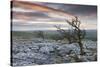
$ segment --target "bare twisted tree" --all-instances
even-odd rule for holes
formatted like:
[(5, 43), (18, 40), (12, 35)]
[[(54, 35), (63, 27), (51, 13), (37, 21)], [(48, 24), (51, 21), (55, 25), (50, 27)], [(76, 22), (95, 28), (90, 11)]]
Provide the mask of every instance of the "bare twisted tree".
[(78, 17), (74, 17), (76, 18), (74, 19), (70, 22), (71, 21), (65, 20), (73, 27), (74, 33), (73, 31), (74, 35), (73, 37), (79, 45), (80, 47), (80, 52), (82, 56), (84, 53), (83, 49), (82, 38), (83, 40), (86, 34), (86, 31), (85, 30), (81, 30), (80, 27), (81, 22), (79, 21)]
[(80, 50), (80, 54), (83, 55), (84, 53), (83, 48), (82, 39), (84, 39), (86, 34), (86, 31), (85, 30), (81, 30), (80, 27), (81, 22), (79, 21), (78, 17), (74, 17), (76, 18), (71, 20), (73, 21), (66, 20), (66, 21), (72, 28), (72, 32), (71, 30), (65, 31), (64, 29), (60, 29), (62, 28), (58, 26), (54, 26), (58, 29), (56, 30), (62, 34), (62, 36), (63, 36), (70, 42), (68, 43), (72, 43), (75, 42), (79, 44)]

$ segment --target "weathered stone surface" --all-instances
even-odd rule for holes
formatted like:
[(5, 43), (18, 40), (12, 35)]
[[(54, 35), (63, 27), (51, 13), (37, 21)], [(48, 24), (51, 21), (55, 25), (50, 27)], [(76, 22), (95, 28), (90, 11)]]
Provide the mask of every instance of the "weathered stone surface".
[(66, 54), (70, 54), (71, 52), (75, 52), (76, 54), (80, 54), (80, 50), (79, 47), (75, 46), (77, 45), (71, 44), (65, 44), (63, 45), (58, 47), (57, 49), (61, 55)]
[(50, 54), (50, 52), (54, 52), (54, 48), (51, 46), (44, 46), (46, 47), (41, 47), (39, 51), (39, 52), (47, 54)]
[(97, 57), (97, 51), (96, 53), (97, 46), (95, 42), (91, 41), (83, 41), (84, 49), (85, 54), (83, 55), (84, 56), (80, 55), (80, 48), (78, 44), (76, 43), (69, 44), (59, 43), (55, 41), (52, 42), (52, 39), (49, 43), (49, 40), (44, 41), (40, 39), (39, 42), (35, 40), (29, 41), (30, 42), (26, 41), (21, 40), (23, 41), (14, 40), (13, 45), (12, 53), (13, 65), (16, 66), (32, 65), (43, 64), (49, 64), (62, 63), (77, 62), (84, 62), (91, 61), (95, 61)]

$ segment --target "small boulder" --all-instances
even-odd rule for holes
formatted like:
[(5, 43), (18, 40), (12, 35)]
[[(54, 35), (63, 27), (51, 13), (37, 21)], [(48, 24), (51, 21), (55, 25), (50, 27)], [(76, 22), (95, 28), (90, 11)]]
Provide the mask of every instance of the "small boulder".
[(69, 53), (73, 52), (77, 54), (80, 54), (80, 50), (79, 46), (76, 46), (76, 44), (64, 44), (66, 45), (59, 46), (57, 49), (61, 55), (71, 54)]
[(49, 54), (51, 53), (49, 52), (54, 52), (54, 48), (51, 46), (43, 46), (45, 47), (41, 47), (39, 51), (40, 53)]

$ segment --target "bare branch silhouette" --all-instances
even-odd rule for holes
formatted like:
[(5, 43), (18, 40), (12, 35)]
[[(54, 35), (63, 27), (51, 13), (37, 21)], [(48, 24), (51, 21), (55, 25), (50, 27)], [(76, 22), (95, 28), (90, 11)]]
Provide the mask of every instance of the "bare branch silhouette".
[[(83, 55), (84, 53), (83, 49), (82, 38), (83, 40), (86, 34), (86, 31), (85, 30), (81, 30), (80, 27), (81, 22), (79, 21), (78, 17), (74, 17), (76, 18), (71, 20), (73, 21), (66, 20), (66, 22), (73, 28), (70, 30), (65, 31), (63, 28), (62, 30), (60, 26), (54, 26), (56, 27), (58, 32), (62, 34), (62, 36), (68, 40), (70, 44), (71, 43), (74, 43), (75, 42), (79, 44), (80, 48), (80, 54)], [(71, 32), (71, 30), (72, 30), (72, 31)]]

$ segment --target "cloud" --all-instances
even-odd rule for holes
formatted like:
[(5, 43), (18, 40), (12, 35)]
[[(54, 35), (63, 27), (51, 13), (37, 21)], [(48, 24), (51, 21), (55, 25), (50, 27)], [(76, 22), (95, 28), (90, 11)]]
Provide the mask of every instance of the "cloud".
[(80, 28), (84, 29), (82, 28), (89, 29), (96, 29), (97, 23), (97, 6), (83, 5), (66, 4), (51, 3), (37, 2), (33, 2), (19, 1), (15, 1), (13, 2), (12, 13), (13, 17), (12, 20), (13, 26), (13, 30), (28, 30), (32, 29), (30, 30), (34, 29), (32, 30), (39, 29), (37, 30), (42, 29), (50, 29), (54, 30), (53, 27), (55, 25), (62, 25), (63, 28), (65, 29), (65, 28), (67, 29), (68, 27), (65, 21), (65, 19), (71, 19), (69, 20), (73, 19), (74, 16), (78, 16), (80, 19), (82, 23), (81, 25), (82, 27)]

